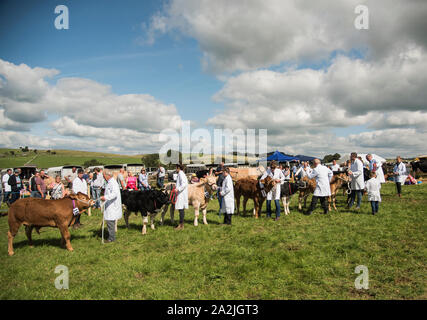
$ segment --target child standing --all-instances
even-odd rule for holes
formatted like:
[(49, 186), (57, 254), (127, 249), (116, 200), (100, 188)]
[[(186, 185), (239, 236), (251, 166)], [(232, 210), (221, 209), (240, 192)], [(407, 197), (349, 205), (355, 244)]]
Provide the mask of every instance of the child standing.
[(376, 174), (375, 172), (371, 172), (370, 177), (366, 184), (366, 188), (368, 193), (368, 200), (370, 201), (372, 210), (372, 214), (374, 215), (378, 212), (379, 206), (379, 202), (381, 202), (381, 197), (380, 193), (381, 185), (380, 181), (376, 178)]

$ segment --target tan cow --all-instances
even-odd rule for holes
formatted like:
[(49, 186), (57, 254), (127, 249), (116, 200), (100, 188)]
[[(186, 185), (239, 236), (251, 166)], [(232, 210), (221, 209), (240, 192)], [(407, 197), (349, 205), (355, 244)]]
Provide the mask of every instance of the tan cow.
[(230, 174), (232, 178), (233, 181), (237, 181), (241, 179), (251, 178), (252, 179), (256, 179), (264, 173), (265, 169), (262, 165), (258, 167), (237, 168), (230, 167)]
[[(192, 184), (188, 184), (188, 197), (189, 205), (193, 206), (195, 210), (194, 226), (198, 226), (198, 220), (200, 209), (202, 210), (203, 214), (203, 223), (207, 226), (207, 207), (210, 200), (210, 196), (217, 190), (217, 184), (216, 186), (217, 177), (208, 174), (205, 178), (201, 178), (199, 182)], [(171, 203), (170, 208), (171, 223), (174, 224), (174, 216), (175, 206)], [(163, 224), (165, 215), (169, 205), (165, 205), (162, 212), (161, 219), (161, 224)], [(173, 184), (166, 186), (166, 190), (170, 190)], [(204, 196), (206, 191), (208, 193), (209, 197)]]
[(316, 187), (316, 182), (314, 178), (310, 179), (306, 176), (300, 180), (306, 183), (306, 187), (304, 188), (299, 188), (298, 206), (298, 210), (301, 211), (302, 209), (302, 201), (304, 198), (304, 208), (306, 208), (306, 204), (308, 196), (313, 193)]
[(335, 211), (338, 211), (336, 205), (336, 196), (339, 189), (342, 188), (343, 184), (350, 182), (348, 176), (346, 172), (338, 172), (340, 173), (335, 173), (330, 182), (331, 196), (328, 198), (329, 210), (331, 210), (331, 204), (332, 202)]

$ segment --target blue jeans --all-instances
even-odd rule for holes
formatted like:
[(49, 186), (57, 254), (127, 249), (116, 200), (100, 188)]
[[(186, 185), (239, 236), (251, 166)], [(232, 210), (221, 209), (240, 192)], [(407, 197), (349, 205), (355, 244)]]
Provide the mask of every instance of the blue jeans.
[(41, 192), (35, 191), (31, 191), (31, 195), (29, 195), (33, 198), (42, 198), (41, 194), (39, 193)]
[(350, 208), (352, 207), (356, 198), (356, 194), (357, 196), (357, 208), (360, 208), (362, 197), (362, 190), (352, 190), (351, 193), (351, 197), (350, 202), (348, 206)]
[(95, 199), (95, 203), (94, 208), (100, 208), (100, 202), (101, 192), (101, 188), (93, 188), (92, 197), (94, 201)]
[(219, 214), (221, 214), (222, 205), (222, 201), (223, 197), (221, 196), (219, 191), (217, 191), (217, 196), (219, 204), (220, 211)]
[[(276, 210), (275, 215), (276, 213), (276, 218), (280, 217), (280, 200), (274, 200), (275, 202)], [(270, 217), (271, 217), (272, 214), (271, 209), (271, 200), (267, 200), (267, 216)]]
[(372, 210), (372, 213), (377, 213), (379, 208), (379, 201), (370, 201)]
[(159, 177), (157, 180), (157, 185), (159, 188), (163, 188), (164, 186), (164, 177)]

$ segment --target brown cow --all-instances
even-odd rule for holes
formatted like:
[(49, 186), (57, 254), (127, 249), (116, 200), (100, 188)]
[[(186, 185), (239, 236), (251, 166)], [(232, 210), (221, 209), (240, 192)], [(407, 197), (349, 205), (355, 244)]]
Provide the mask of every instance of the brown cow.
[(298, 205), (298, 210), (301, 211), (302, 209), (302, 199), (304, 199), (304, 208), (306, 208), (306, 204), (308, 196), (313, 193), (316, 187), (316, 182), (314, 178), (312, 179), (310, 179), (306, 176), (300, 180), (306, 183), (306, 187), (305, 188), (301, 188), (301, 186), (299, 190)]
[(344, 184), (349, 183), (349, 179), (347, 173), (348, 172), (334, 172), (334, 176), (332, 178), (330, 182), (331, 195), (328, 199), (329, 209), (331, 212), (331, 201), (336, 212), (337, 210), (338, 212), (336, 205), (336, 196), (339, 189), (343, 187)]
[(70, 234), (68, 228), (75, 222), (75, 217), (73, 214), (73, 202), (80, 212), (93, 205), (94, 201), (90, 200), (88, 196), (79, 192), (77, 195), (73, 194), (65, 198), (57, 200), (50, 200), (30, 198), (19, 199), (10, 206), (8, 214), (9, 229), (8, 234), (8, 253), (10, 256), (14, 254), (13, 247), (13, 240), (22, 224), (25, 224), (26, 234), (30, 246), (32, 246), (32, 239), (31, 234), (34, 227), (37, 231), (42, 227), (58, 227), (62, 235), (61, 244), (66, 246), (67, 250), (73, 251), (70, 241)]
[[(253, 179), (249, 178), (244, 178), (237, 181), (234, 187), (234, 193), (236, 201), (237, 215), (239, 214), (240, 204), (240, 197), (243, 196), (244, 197), (243, 204), (243, 214), (246, 215), (246, 205), (249, 198), (251, 198), (254, 202), (254, 214), (257, 219), (260, 215), (262, 206), (264, 201), (264, 197), (262, 194), (260, 185), (258, 180)], [(264, 189), (266, 193), (273, 189), (276, 183), (269, 175), (266, 178), (260, 181), (260, 182), (264, 184)]]

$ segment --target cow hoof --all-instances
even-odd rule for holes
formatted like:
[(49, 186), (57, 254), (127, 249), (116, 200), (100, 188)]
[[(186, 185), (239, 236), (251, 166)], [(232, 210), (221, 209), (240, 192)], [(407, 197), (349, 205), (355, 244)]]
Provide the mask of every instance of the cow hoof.
[(198, 227), (196, 226), (198, 226), (198, 221), (196, 219), (194, 222), (194, 226)]
[(151, 229), (154, 230), (155, 230), (155, 228), (154, 223), (152, 226), (151, 224)]
[(203, 225), (208, 225), (208, 223), (205, 218), (203, 222), (205, 224)]
[(72, 248), (67, 248), (67, 250), (71, 252), (75, 250)]
[(8, 252), (9, 257), (10, 256), (13, 256), (14, 254), (13, 250), (12, 252)]

